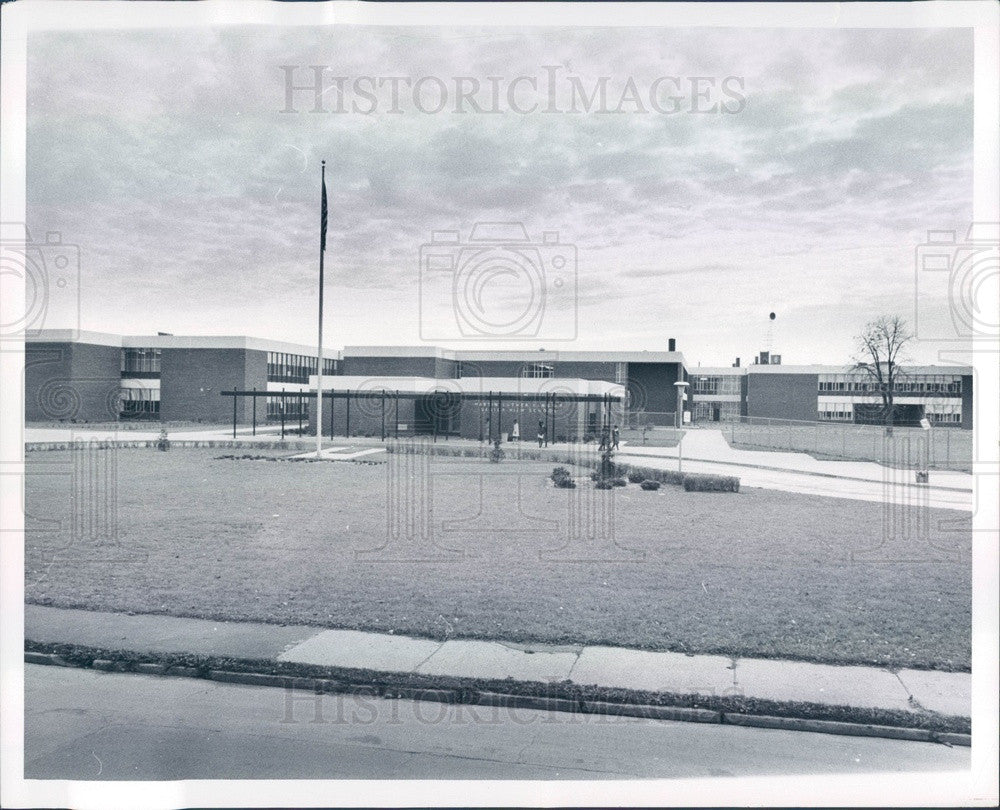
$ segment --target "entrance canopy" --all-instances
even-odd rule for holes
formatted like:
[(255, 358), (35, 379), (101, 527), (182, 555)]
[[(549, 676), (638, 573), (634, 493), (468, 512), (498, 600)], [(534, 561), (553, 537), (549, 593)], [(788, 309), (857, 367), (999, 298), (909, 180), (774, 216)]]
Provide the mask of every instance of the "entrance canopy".
[[(480, 377), (448, 378), (406, 377), (323, 376), (323, 392), (343, 392), (362, 393), (383, 391), (404, 394), (418, 394), (451, 393), (463, 395), (486, 395), (491, 393), (514, 397), (521, 395), (532, 397), (549, 394), (561, 397), (601, 398), (608, 396), (614, 400), (623, 400), (625, 396), (625, 386), (605, 381), (567, 378)], [(315, 393), (316, 375), (310, 378), (310, 390)]]

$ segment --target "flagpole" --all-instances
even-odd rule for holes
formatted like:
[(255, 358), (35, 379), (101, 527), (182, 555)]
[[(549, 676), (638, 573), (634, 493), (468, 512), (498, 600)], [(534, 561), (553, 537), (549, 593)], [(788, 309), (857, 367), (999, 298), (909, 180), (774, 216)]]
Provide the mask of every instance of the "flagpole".
[(324, 364), (323, 349), (323, 309), (324, 287), (324, 261), (327, 221), (327, 203), (325, 183), (325, 159), (321, 164), (321, 184), (322, 188), (321, 209), (321, 223), (319, 269), (318, 316), (318, 345), (316, 425), (316, 457), (321, 458), (322, 443), (323, 407), (322, 395), (323, 391), (323, 368)]

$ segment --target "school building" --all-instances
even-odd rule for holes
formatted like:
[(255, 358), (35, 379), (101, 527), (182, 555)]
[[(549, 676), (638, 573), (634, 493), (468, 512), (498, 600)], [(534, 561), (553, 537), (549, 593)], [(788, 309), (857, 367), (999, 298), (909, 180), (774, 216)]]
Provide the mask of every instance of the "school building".
[[(532, 436), (540, 420), (552, 437), (593, 435), (607, 417), (622, 425), (672, 425), (677, 418), (678, 383), (685, 383), (682, 419), (700, 423), (747, 419), (847, 422), (882, 422), (881, 399), (869, 378), (849, 366), (781, 365), (780, 357), (762, 351), (751, 364), (717, 368), (689, 364), (670, 339), (664, 350), (630, 351), (455, 350), (429, 346), (347, 346), (324, 357), (324, 433), (363, 435), (428, 433), (486, 438), (519, 423), (522, 438)], [(234, 420), (243, 425), (278, 420), (314, 420), (317, 361), (315, 347), (249, 337), (183, 336), (171, 335), (129, 336), (71, 330), (44, 330), (26, 340), (24, 391), (26, 422), (85, 423), (142, 420), (223, 424)], [(894, 394), (896, 424), (914, 424), (926, 417), (934, 426), (972, 429), (973, 370), (966, 366), (914, 366), (901, 369)]]

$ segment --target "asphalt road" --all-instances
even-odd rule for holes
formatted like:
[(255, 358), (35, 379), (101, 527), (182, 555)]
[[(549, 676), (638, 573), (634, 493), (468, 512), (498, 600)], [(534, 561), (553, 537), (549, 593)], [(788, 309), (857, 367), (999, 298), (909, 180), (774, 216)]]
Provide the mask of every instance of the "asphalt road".
[(223, 684), (194, 679), (103, 673), (88, 670), (25, 665), (25, 778), (97, 780), (159, 780), (219, 778), (604, 779), (969, 770), (969, 749), (928, 743), (635, 719), (329, 695), (319, 697), (300, 691)]

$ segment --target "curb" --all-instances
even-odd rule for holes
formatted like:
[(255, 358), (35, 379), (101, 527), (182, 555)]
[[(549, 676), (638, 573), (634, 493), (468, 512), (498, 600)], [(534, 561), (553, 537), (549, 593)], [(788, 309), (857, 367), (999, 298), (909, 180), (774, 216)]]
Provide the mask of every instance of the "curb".
[[(444, 704), (463, 704), (567, 713), (633, 717), (663, 721), (691, 722), (936, 743), (954, 746), (971, 747), (971, 734), (916, 728), (754, 714), (665, 705), (618, 703), (606, 701), (475, 690), (458, 687), (450, 688), (364, 684), (329, 678), (236, 671), (94, 658), (89, 668), (103, 672), (148, 674), (157, 676), (197, 678), (232, 684), (305, 690), (318, 694), (343, 694), (437, 702)], [(24, 663), (85, 669), (87, 664), (70, 662), (58, 654), (24, 651)]]

